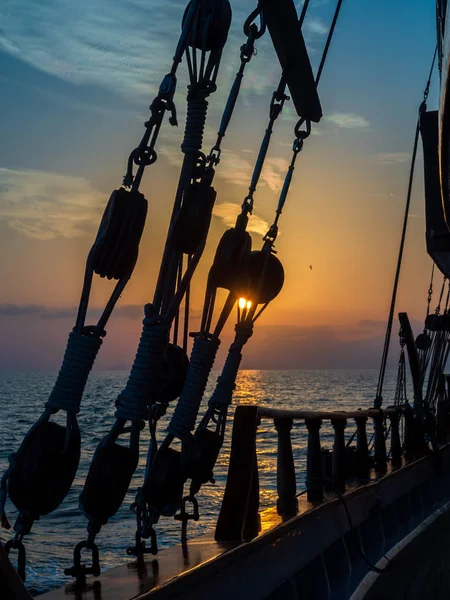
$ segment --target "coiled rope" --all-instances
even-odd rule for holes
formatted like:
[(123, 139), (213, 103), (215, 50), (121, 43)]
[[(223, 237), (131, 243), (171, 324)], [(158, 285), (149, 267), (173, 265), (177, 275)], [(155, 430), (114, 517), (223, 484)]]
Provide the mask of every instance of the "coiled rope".
[(150, 303), (144, 307), (145, 315), (141, 336), (132, 368), (124, 390), (120, 393), (116, 401), (117, 410), (115, 415), (117, 419), (131, 420), (146, 419), (148, 415), (148, 406), (156, 399), (163, 365), (164, 351), (167, 345), (169, 337), (169, 327), (165, 324), (160, 323), (153, 314), (153, 307)]
[(81, 333), (74, 330), (70, 333), (62, 364), (55, 384), (48, 400), (45, 405), (45, 409), (64, 410), (68, 412), (78, 413), (80, 409), (81, 400), (86, 383), (98, 352), (102, 343), (102, 339), (94, 336)]
[(203, 144), (203, 137), (208, 107), (208, 103), (205, 96), (211, 92), (209, 90), (202, 93), (200, 89), (197, 93), (194, 93), (192, 97), (188, 97), (186, 123), (184, 137), (181, 147), (182, 153), (192, 153), (197, 155), (201, 149)]
[(236, 379), (242, 358), (242, 349), (253, 334), (253, 322), (245, 322), (239, 323), (235, 326), (236, 338), (234, 342), (230, 345), (227, 357), (220, 376), (218, 377), (216, 386), (212, 395), (208, 403), (209, 407), (218, 407), (224, 405), (230, 405), (232, 400), (232, 395), (236, 385)]
[(221, 341), (217, 338), (207, 339), (200, 337), (196, 337), (194, 341), (190, 359), (190, 363), (188, 373), (183, 390), (169, 425), (168, 429), (169, 433), (181, 440), (191, 439), (191, 432), (195, 427), (198, 412), (212, 367)]

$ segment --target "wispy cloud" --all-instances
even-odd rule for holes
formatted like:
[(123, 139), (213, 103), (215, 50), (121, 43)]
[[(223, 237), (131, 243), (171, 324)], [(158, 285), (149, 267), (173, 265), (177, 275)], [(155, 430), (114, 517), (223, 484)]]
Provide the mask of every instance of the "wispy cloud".
[[(232, 202), (224, 202), (216, 205), (214, 209), (213, 215), (220, 219), (226, 227), (235, 227), (236, 219), (240, 211), (240, 205)], [(263, 219), (254, 213), (250, 217), (247, 228), (249, 232), (253, 232), (261, 235), (265, 235), (270, 225)]]
[[(11, 303), (2, 303), (0, 306), (0, 317), (10, 317), (8, 318), (35, 316), (46, 319), (62, 319), (75, 318), (77, 311), (77, 307), (47, 307), (43, 305), (34, 305), (32, 304), (22, 305)], [(143, 318), (144, 314), (142, 305), (122, 305), (115, 308), (115, 316), (134, 320)], [(95, 318), (101, 315), (102, 309), (98, 308), (93, 308), (89, 310), (89, 316)]]
[(284, 158), (268, 157), (265, 162), (264, 169), (261, 176), (263, 180), (272, 191), (277, 192), (281, 190), (289, 164)]
[(387, 166), (394, 165), (403, 164), (411, 160), (411, 154), (408, 152), (392, 152), (390, 153), (378, 153), (373, 156), (369, 158), (368, 162)]
[(309, 36), (314, 36), (316, 35), (323, 36), (327, 34), (329, 29), (327, 25), (318, 17), (311, 16), (305, 20), (303, 29), (306, 41)]
[(370, 127), (370, 123), (362, 116), (350, 113), (332, 113), (324, 117), (324, 120), (331, 123), (337, 127), (347, 129), (367, 129)]
[[(0, 15), (0, 49), (26, 62), (36, 68), (71, 83), (101, 86), (119, 93), (129, 99), (155, 93), (162, 78), (169, 68), (179, 34), (181, 19), (186, 3), (178, 0), (124, 0), (118, 3), (105, 0), (78, 0), (76, 4), (60, 0), (38, 2), (31, 0), (3, 0)], [(263, 93), (269, 86), (273, 87), (280, 75), (280, 67), (272, 57), (271, 42), (267, 34), (256, 44), (264, 60), (254, 60), (243, 81), (243, 92)], [(243, 0), (233, 4), (233, 20), (221, 76), (219, 90), (220, 96), (234, 76), (240, 48), (243, 42), (242, 24), (247, 16), (254, 8), (254, 0)], [(312, 11), (304, 25), (305, 39), (310, 46), (327, 32), (327, 26)], [(233, 65), (228, 61), (233, 56)]]
[(57, 237), (76, 237), (93, 234), (99, 221), (100, 216), (107, 199), (104, 194), (94, 188), (87, 179), (35, 170), (16, 170), (0, 168), (0, 219), (6, 221), (10, 227), (28, 237), (45, 240)]
[(34, 315), (38, 315), (42, 314), (44, 307), (37, 305), (20, 305), (9, 303), (0, 304), (0, 316), (17, 317)]

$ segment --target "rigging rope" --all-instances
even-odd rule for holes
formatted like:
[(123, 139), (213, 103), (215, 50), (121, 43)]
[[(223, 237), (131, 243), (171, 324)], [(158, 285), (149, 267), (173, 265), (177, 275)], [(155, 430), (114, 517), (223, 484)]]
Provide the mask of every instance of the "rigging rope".
[[(420, 129), (419, 117), (416, 126), (411, 162), (405, 208), (400, 245), (389, 312), (384, 344), (374, 405), (375, 408), (381, 408), (383, 401), (383, 389), (391, 336), (397, 292), (402, 262), (411, 199), (414, 173), (418, 144)], [(419, 115), (426, 110), (426, 102), (428, 94), (438, 48), (435, 48), (427, 83), (423, 95), (423, 100), (419, 108)]]

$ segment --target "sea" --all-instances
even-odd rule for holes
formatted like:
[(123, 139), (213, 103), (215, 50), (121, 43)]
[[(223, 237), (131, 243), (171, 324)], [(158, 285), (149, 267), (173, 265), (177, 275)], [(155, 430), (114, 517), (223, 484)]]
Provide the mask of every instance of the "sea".
[[(339, 410), (371, 407), (376, 391), (378, 372), (374, 370), (285, 371), (263, 370), (242, 370), (238, 377), (224, 445), (214, 471), (215, 484), (206, 484), (199, 493), (200, 521), (189, 523), (188, 534), (190, 538), (213, 533), (220, 506), (227, 474), (234, 409), (235, 404), (255, 404), (284, 409), (324, 409)], [(92, 372), (86, 388), (79, 418), (82, 440), (82, 455), (77, 475), (70, 492), (57, 510), (34, 524), (31, 534), (26, 537), (27, 561), (27, 587), (36, 595), (65, 584), (64, 568), (72, 565), (74, 545), (86, 538), (85, 529), (87, 522), (78, 505), (78, 500), (96, 446), (110, 428), (114, 420), (114, 401), (126, 382), (127, 372)], [(7, 468), (9, 454), (18, 448), (24, 435), (42, 412), (56, 377), (55, 373), (16, 373), (0, 373), (0, 474)], [(126, 554), (126, 548), (134, 542), (135, 516), (130, 507), (143, 477), (149, 436), (146, 429), (141, 438), (140, 461), (130, 489), (120, 510), (102, 530), (97, 539), (102, 569), (107, 569), (131, 560)], [(276, 464), (277, 442), (276, 433), (271, 420), (263, 420), (258, 430), (257, 445), (261, 511), (276, 504)], [(291, 433), (299, 494), (304, 488), (306, 461), (306, 429), (303, 423), (296, 423)], [(162, 518), (156, 527), (160, 548), (172, 546), (180, 542), (180, 523), (172, 518)], [(384, 390), (385, 406), (393, 403), (396, 373), (388, 370)], [(332, 448), (332, 431), (329, 424), (324, 423), (321, 432), (322, 446)], [(168, 414), (160, 421), (158, 434), (159, 441), (163, 438), (172, 411), (169, 407)], [(219, 373), (212, 372), (205, 397), (209, 398)], [(6, 509), (9, 520), (13, 523), (17, 513), (9, 500)], [(12, 536), (11, 532), (1, 529), (0, 537), (4, 542)], [(348, 439), (355, 429), (350, 422), (346, 434)]]

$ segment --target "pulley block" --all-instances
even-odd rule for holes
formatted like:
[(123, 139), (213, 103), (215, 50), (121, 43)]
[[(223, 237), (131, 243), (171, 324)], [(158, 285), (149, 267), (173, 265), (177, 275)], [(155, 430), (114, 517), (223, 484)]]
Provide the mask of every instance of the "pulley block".
[(110, 279), (119, 279), (132, 273), (137, 260), (140, 240), (144, 228), (148, 204), (143, 194), (137, 191), (131, 191), (121, 188), (113, 191), (104, 212), (95, 241), (90, 252), (90, 257), (94, 272), (101, 276)]
[(145, 499), (148, 505), (157, 508), (160, 514), (164, 516), (173, 516), (180, 507), (182, 502), (184, 481), (186, 480), (182, 467), (182, 459), (181, 452), (169, 447), (165, 447), (161, 446), (158, 451), (152, 464), (149, 479), (145, 483), (143, 489)]
[(231, 290), (242, 286), (243, 282), (243, 273), (250, 255), (252, 242), (250, 234), (246, 231), (239, 228), (232, 228), (224, 232), (217, 248), (213, 263), (209, 273), (208, 283), (216, 287)]
[(260, 250), (256, 251), (252, 251), (249, 257), (246, 268), (246, 280), (245, 285), (241, 291), (241, 295), (257, 304), (265, 304), (273, 300), (280, 292), (284, 283), (284, 270), (282, 264), (278, 258), (274, 255), (265, 251)]
[(169, 343), (167, 347), (164, 362), (164, 374), (162, 378), (162, 385), (158, 400), (163, 403), (167, 403), (172, 401), (179, 397), (183, 388), (189, 365), (189, 359), (184, 349), (177, 345)]
[[(224, 46), (227, 39), (229, 28), (231, 24), (232, 13), (230, 4), (228, 0), (203, 0), (200, 5), (193, 27), (191, 37), (189, 42), (189, 46), (201, 50), (208, 51), (219, 50)], [(186, 8), (182, 22), (183, 27), (187, 15), (190, 9), (193, 0), (191, 0)]]
[(76, 419), (73, 414), (69, 432), (65, 427), (53, 422), (45, 421), (32, 428), (25, 437), (21, 445), (13, 458), (12, 466), (8, 481), (8, 490), (10, 499), (21, 513), (30, 514), (36, 519), (53, 511), (60, 505), (70, 489), (79, 464), (81, 437)]
[(123, 502), (139, 460), (139, 452), (137, 447), (133, 450), (105, 438), (98, 446), (90, 466), (83, 490), (80, 496), (80, 505), (87, 519), (99, 525), (105, 524), (118, 510)]
[(178, 250), (189, 255), (193, 254), (197, 249), (202, 241), (206, 240), (210, 225), (212, 216), (212, 211), (217, 193), (207, 180), (199, 182), (191, 183), (186, 193), (180, 210), (174, 225), (172, 238)]
[(194, 436), (194, 446), (189, 476), (192, 480), (194, 488), (212, 480), (213, 476), (213, 470), (217, 460), (222, 445), (222, 441), (220, 437), (215, 431), (206, 428), (197, 430)]
[(426, 333), (422, 333), (417, 336), (416, 341), (416, 346), (418, 350), (420, 350), (424, 351), (429, 349), (431, 345), (432, 341), (430, 336)]

